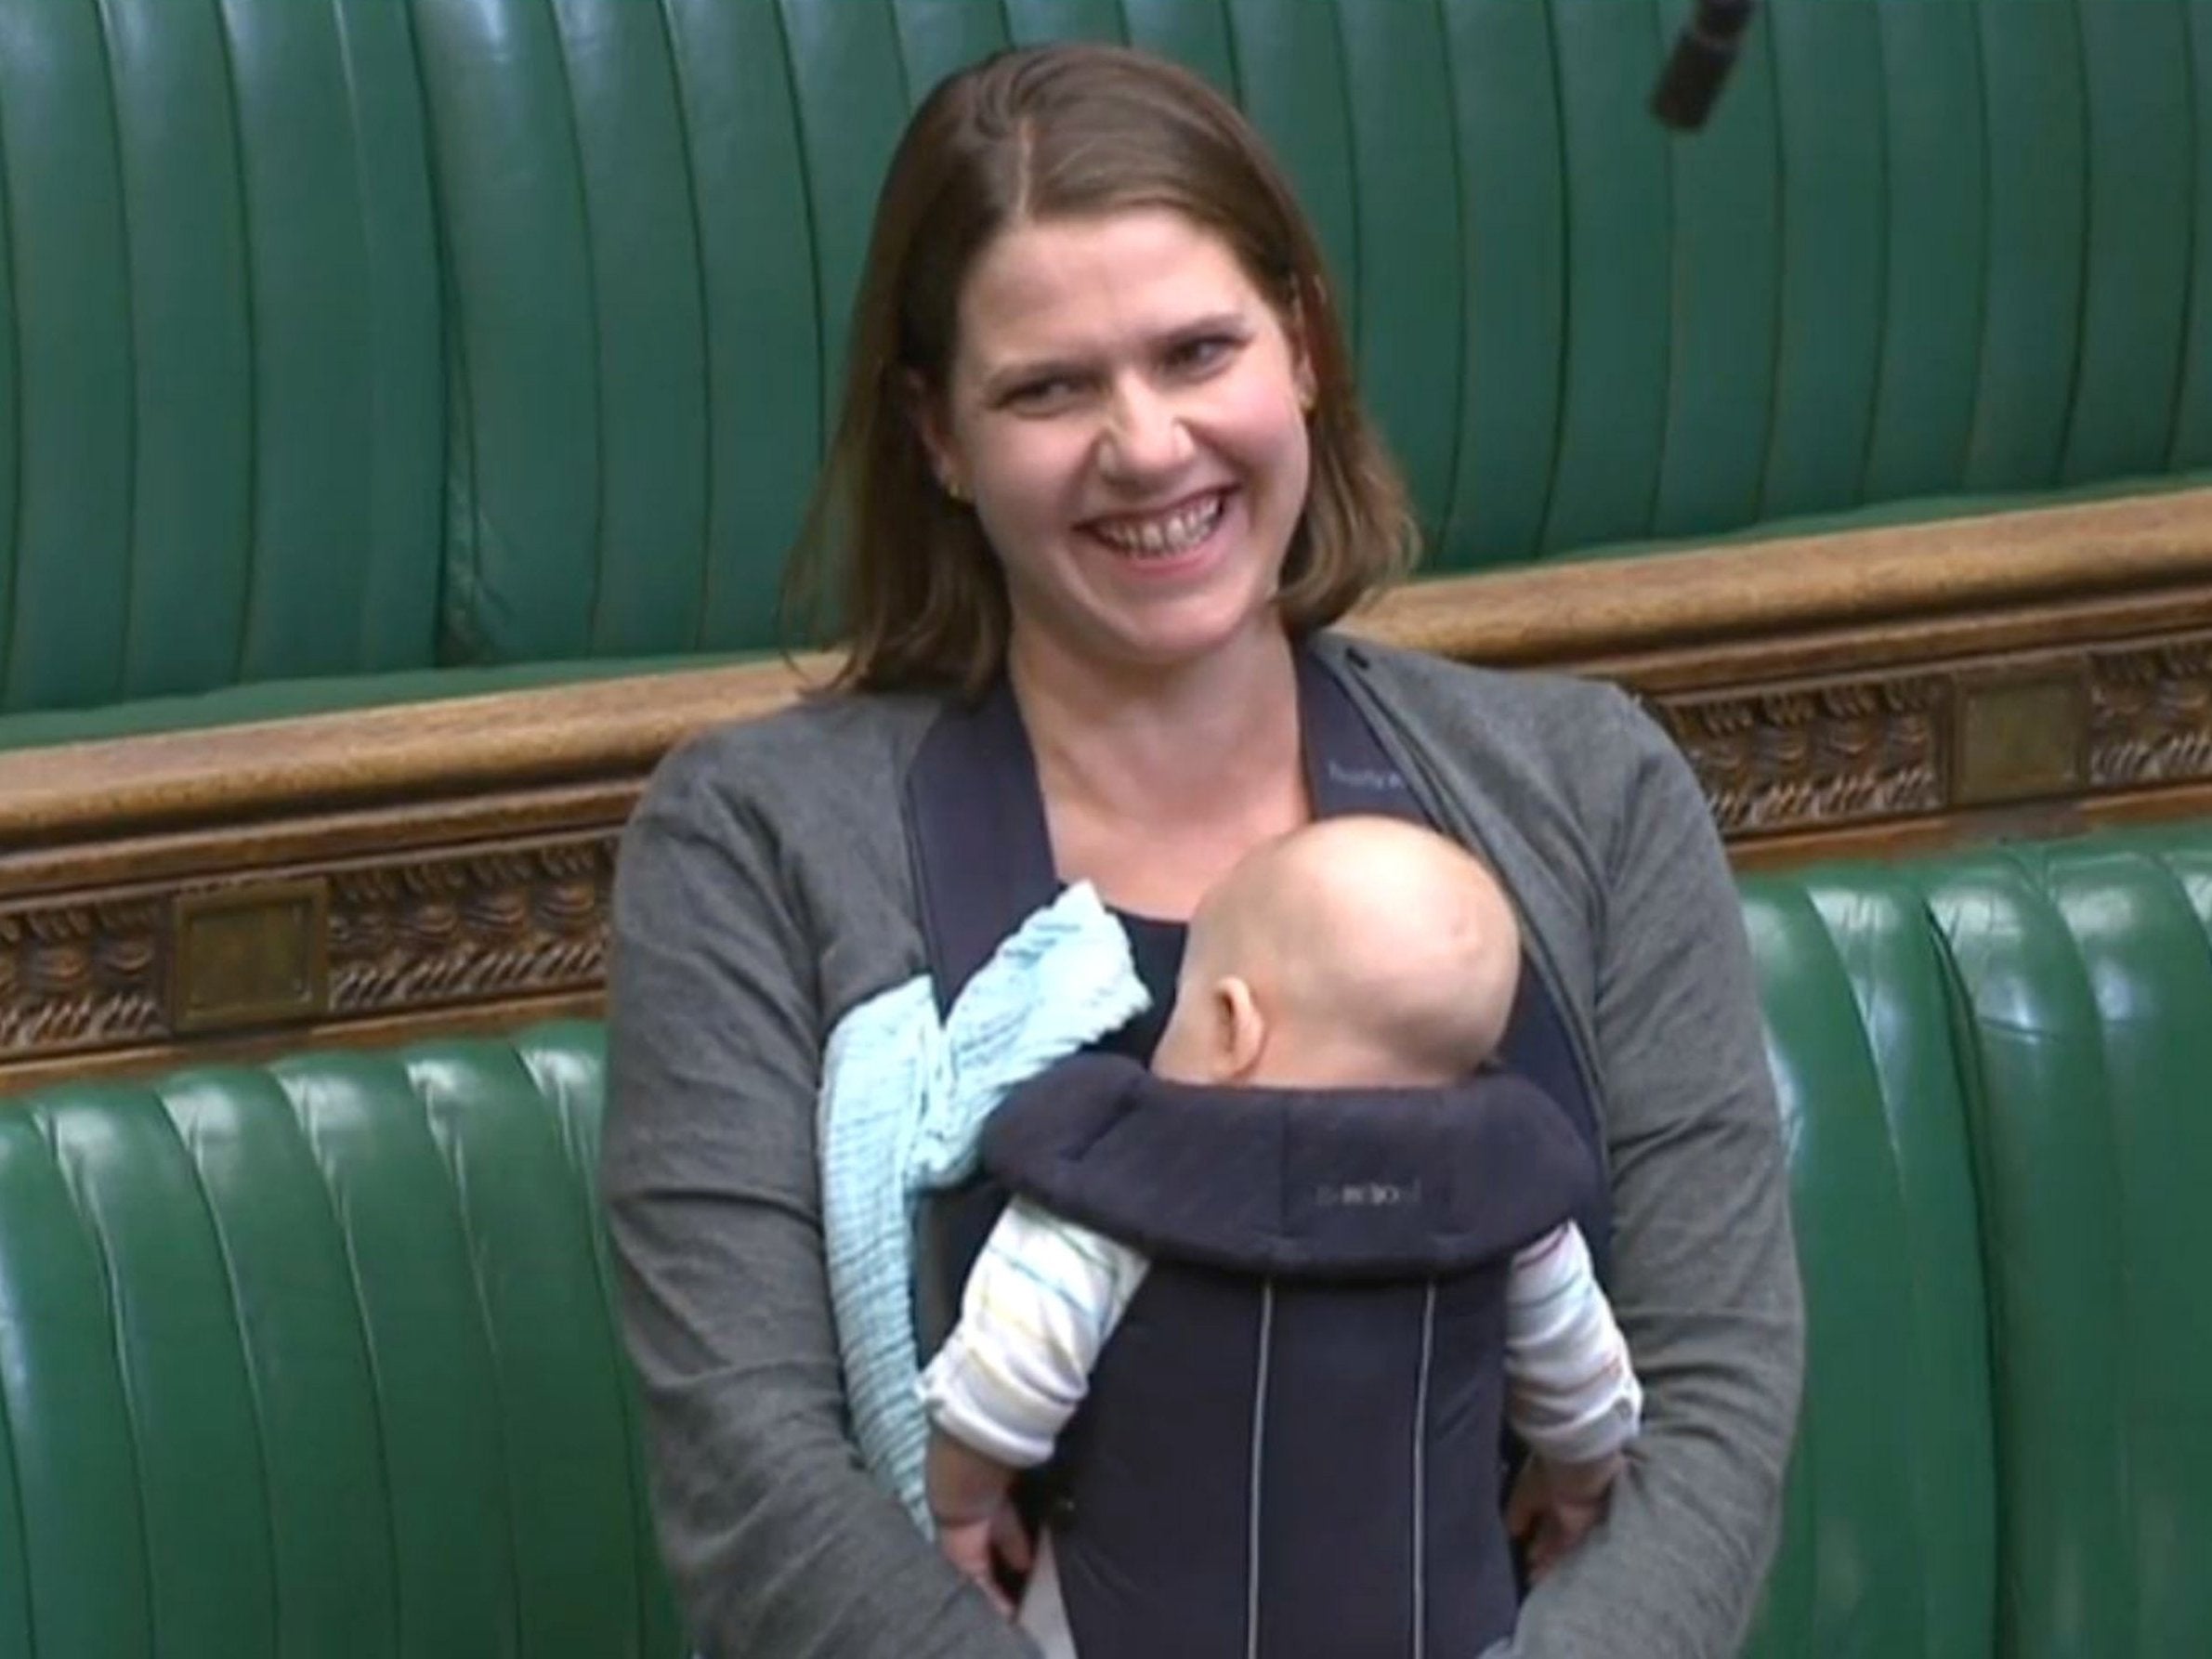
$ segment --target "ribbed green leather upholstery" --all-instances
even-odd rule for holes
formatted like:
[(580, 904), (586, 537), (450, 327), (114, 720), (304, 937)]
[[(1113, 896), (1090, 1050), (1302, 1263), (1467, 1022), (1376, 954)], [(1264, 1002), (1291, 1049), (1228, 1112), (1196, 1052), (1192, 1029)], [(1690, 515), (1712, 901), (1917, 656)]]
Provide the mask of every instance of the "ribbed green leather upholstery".
[(819, 455), (878, 177), (908, 109), (942, 72), (1007, 43), (1075, 36), (1131, 41), (1176, 56), (1241, 99), (1281, 154), (1320, 226), (1369, 393), (1411, 477), (1441, 570), (1495, 565), (1891, 503), (2020, 494), (2212, 468), (2212, 170), (2197, 164), (2212, 119), (2212, 0), (1772, 0), (1705, 136), (1669, 138), (1643, 104), (1683, 0), (0, 0), (0, 712), (72, 708), (247, 683), (417, 668), (758, 648), (773, 642), (775, 578)]
[[(1953, 491), (2022, 491), (2212, 464), (2212, 354), (2185, 349), (2192, 315), (2212, 317), (2194, 224), (2212, 229), (2212, 200), (2190, 163), (2212, 80), (2212, 0), (1833, 4), (1775, 0), (1707, 137), (1670, 141), (1643, 106), (1678, 7), (1616, 0), (783, 0), (776, 6), (674, 5), (662, 30), (614, 0), (568, 13), (622, 17), (621, 27), (549, 27), (538, 0), (438, 8), (430, 77), (455, 232), (462, 337), (497, 318), (504, 347), (473, 359), (474, 510), (456, 518), (452, 616), (469, 648), (508, 657), (750, 643), (766, 610), (772, 559), (795, 522), (860, 264), (875, 184), (907, 107), (946, 69), (1001, 44), (1074, 34), (1133, 41), (1174, 54), (1239, 97), (1282, 155), (1321, 226), (1369, 392), (1411, 477), (1443, 569)], [(539, 112), (497, 127), (455, 65), (493, 56)], [(592, 210), (615, 176), (646, 197), (684, 171), (690, 211)], [(658, 104), (669, 84), (709, 104), (673, 128)], [(740, 118), (716, 94), (737, 75), (754, 96)], [(489, 250), (467, 256), (479, 197)], [(697, 270), (697, 295), (667, 284), (668, 272)], [(666, 470), (631, 477), (633, 451)]]
[(188, 1073), (157, 1085), (59, 1089), (0, 1114), (0, 1655), (85, 1659), (159, 1652), (198, 1659), (350, 1655), (674, 1659), (680, 1652), (644, 1513), (635, 1424), (611, 1327), (589, 1170), (596, 1155), (602, 1052), (596, 1027), (563, 1025), (504, 1042), (439, 1044), (399, 1056), (304, 1055), (268, 1068)]
[(1855, 867), (1747, 881), (1744, 889), (1790, 1153), (1809, 1321), (1809, 1378), (1785, 1540), (1752, 1652), (1761, 1659), (1836, 1654), (2123, 1659), (2212, 1650), (2212, 1406), (2198, 1376), (2212, 1355), (2212, 1308), (2201, 1278), (2212, 1252), (2203, 1201), (2212, 1165), (2212, 825), (2200, 824), (1883, 868)]
[(2212, 1182), (2212, 836), (2163, 837), (1960, 860), (1930, 882), (1962, 996), (1962, 1062), (1976, 1076), (1976, 1147), (1996, 1370), (1995, 1409), (2001, 1483), (1999, 1614), (2006, 1653), (2028, 1659), (2086, 1654), (2120, 1659), (2212, 1651), (2212, 1410), (2203, 1375), (2212, 1361), (2212, 1302), (2203, 1274), (2212, 1254), (2205, 1195)]
[(434, 650), (446, 443), (436, 227), (415, 55), (404, 9), (380, 0), (222, 5), (204, 0), (3, 0), (0, 9), (0, 709), (73, 706), (280, 677), (427, 665)]
[[(158, 1651), (184, 1655), (668, 1656), (681, 1652), (646, 1522), (635, 1423), (608, 1310), (608, 1273), (589, 1189), (603, 1077), (597, 1028), (573, 1025), (388, 1055), (315, 1054), (138, 1085), (65, 1088), (0, 1108), (0, 1659), (76, 1659)], [(2212, 1649), (2212, 1408), (2200, 1377), (2212, 1355), (2204, 1195), (2212, 1169), (2212, 823), (1895, 867), (1847, 867), (1746, 881), (1743, 895), (1787, 1139), (1809, 1324), (1809, 1378), (1783, 1542), (1750, 1651), (1756, 1659), (2162, 1659)]]
[(1992, 1653), (1996, 1510), (1984, 1295), (1967, 1107), (1954, 1057), (1944, 965), (1910, 877), (1876, 869), (1747, 882), (1746, 918), (1759, 968), (1773, 1066), (1788, 1139), (1800, 1256), (1809, 1311), (1807, 1385), (1789, 1489), (1786, 1535), (1751, 1652), (1759, 1659), (1858, 1654), (1891, 1659), (1957, 1659)]

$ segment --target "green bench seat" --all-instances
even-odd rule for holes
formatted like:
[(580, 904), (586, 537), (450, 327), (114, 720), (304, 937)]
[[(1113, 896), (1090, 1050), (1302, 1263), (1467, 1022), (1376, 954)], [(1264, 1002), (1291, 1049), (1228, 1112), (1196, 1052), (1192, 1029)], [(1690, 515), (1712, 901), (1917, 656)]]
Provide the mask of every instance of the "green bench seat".
[[(677, 1657), (683, 1651), (649, 1540), (635, 1421), (617, 1344), (591, 1181), (603, 1075), (601, 1028), (583, 1022), (385, 1053), (304, 1052), (271, 1064), (49, 1090), (0, 1109), (0, 1659), (84, 1659), (151, 1649), (187, 1655)], [(2212, 1649), (2212, 1403), (2197, 1367), (2212, 1357), (2205, 1192), (2212, 1164), (2212, 822), (1891, 866), (1840, 866), (1742, 883), (1787, 1142), (1810, 1323), (1808, 1385), (1781, 1548), (1749, 1652), (1759, 1659), (2155, 1659)]]

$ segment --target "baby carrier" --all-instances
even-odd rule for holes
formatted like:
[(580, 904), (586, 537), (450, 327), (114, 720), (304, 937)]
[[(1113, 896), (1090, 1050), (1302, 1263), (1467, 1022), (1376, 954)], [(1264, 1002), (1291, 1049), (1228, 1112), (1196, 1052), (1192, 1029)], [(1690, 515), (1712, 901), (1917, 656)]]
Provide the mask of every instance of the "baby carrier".
[[(967, 1268), (1010, 1188), (1145, 1250), (1156, 1262), (1093, 1372), (1092, 1393), (1028, 1499), (1053, 1531), (1067, 1613), (1083, 1659), (1252, 1654), (1270, 1659), (1474, 1653), (1511, 1629), (1518, 1598), (1500, 1523), (1503, 1289), (1511, 1251), (1574, 1215), (1602, 1262), (1606, 1234), (1592, 1116), (1555, 1007), (1529, 973), (1500, 1053), (1510, 1066), (1450, 1090), (1311, 1091), (1177, 1089), (1127, 1058), (1080, 1055), (1014, 1092), (986, 1130), (985, 1155), (996, 1179), (934, 1205), (918, 1245), (917, 1326), (928, 1352), (949, 1329)], [(1057, 891), (1032, 765), (1011, 693), (1003, 688), (934, 729), (910, 779), (910, 814), (934, 980), (941, 1009), (1017, 922)], [(1301, 712), (1316, 812), (1383, 812), (1423, 821), (1406, 782), (1328, 670), (1301, 654)]]
[(1511, 1630), (1517, 1600), (1499, 1509), (1505, 1276), (1511, 1251), (1557, 1226), (1593, 1182), (1587, 1150), (1560, 1108), (1520, 1078), (1489, 1072), (1456, 1088), (1306, 1091), (1169, 1085), (1123, 1056), (1092, 1054), (1063, 1063), (1008, 1098), (985, 1130), (986, 1164), (1013, 1191), (1146, 1251), (1154, 1264), (1104, 1352), (1050, 1476), (1055, 1559), (1067, 1621), (1083, 1659), (1145, 1655), (1472, 1655)]

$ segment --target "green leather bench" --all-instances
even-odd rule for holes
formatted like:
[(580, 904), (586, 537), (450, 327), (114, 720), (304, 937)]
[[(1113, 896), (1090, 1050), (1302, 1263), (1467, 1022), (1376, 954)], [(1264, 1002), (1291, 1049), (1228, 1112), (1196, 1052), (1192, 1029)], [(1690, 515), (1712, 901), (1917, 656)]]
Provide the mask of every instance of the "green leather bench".
[(1850, 867), (1746, 882), (1746, 900), (1789, 1143), (1810, 1316), (1807, 1397), (1790, 1488), (1787, 1541), (1771, 1583), (1759, 1654), (2007, 1655), (2010, 1659), (2127, 1659), (2212, 1651), (2212, 1394), (2199, 1379), (2212, 1352), (2204, 1191), (2212, 1179), (2212, 823), (1974, 853), (1920, 865)]
[(0, 0), (0, 748), (427, 698), (764, 649), (777, 644), (775, 579), (819, 455), (877, 178), (909, 107), (941, 73), (1004, 44), (1079, 35), (1129, 41), (1181, 58), (1237, 96), (1280, 151), (1320, 227), (1370, 397), (1408, 472), (1442, 572), (1777, 529), (1926, 516), (2202, 477), (2212, 452), (2212, 186), (2194, 163), (2212, 121), (2212, 0), (1770, 1), (1708, 132), (1673, 140), (1643, 108), (1683, 0)]
[(64, 1087), (0, 1109), (0, 1648), (7, 1659), (110, 1659), (155, 1652), (200, 1659), (360, 1656), (670, 1659), (680, 1652), (645, 1514), (637, 1439), (613, 1327), (592, 1181), (602, 1077), (598, 1028), (573, 1025), (397, 1055), (307, 1054), (262, 1067), (195, 1072), (151, 1086)]
[[(0, 1112), (0, 1659), (165, 1654), (675, 1659), (682, 1651), (652, 1552), (590, 1180), (602, 1080), (600, 1029), (579, 1024), (384, 1054), (308, 1053), (266, 1065), (47, 1091)], [(1747, 881), (1744, 890), (1787, 1130), (1811, 1323), (1808, 1391), (1783, 1547), (1752, 1651), (1760, 1659), (2161, 1659), (2212, 1651), (2212, 1403), (2201, 1377), (2212, 1351), (2204, 1195), (2212, 1158), (2212, 822), (2145, 834)]]

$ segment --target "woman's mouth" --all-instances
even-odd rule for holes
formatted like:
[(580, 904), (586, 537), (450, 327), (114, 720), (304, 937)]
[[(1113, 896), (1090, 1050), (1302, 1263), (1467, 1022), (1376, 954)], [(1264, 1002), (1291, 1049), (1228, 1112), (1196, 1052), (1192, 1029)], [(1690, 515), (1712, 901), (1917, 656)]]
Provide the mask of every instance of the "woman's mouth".
[(1093, 519), (1085, 528), (1117, 553), (1139, 562), (1165, 562), (1191, 553), (1204, 543), (1219, 525), (1226, 510), (1230, 491), (1224, 488), (1189, 501), (1161, 514)]

